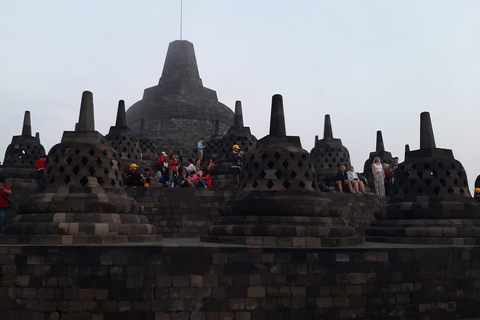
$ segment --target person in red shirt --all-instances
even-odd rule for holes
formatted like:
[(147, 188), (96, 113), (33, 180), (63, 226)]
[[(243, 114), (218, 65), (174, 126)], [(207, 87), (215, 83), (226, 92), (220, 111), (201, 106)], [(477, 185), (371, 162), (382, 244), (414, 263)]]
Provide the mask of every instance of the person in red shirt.
[(37, 173), (36, 175), (38, 183), (40, 183), (43, 177), (44, 173), (44, 171), (46, 163), (46, 158), (47, 157), (43, 156), (37, 161)]
[(2, 176), (0, 176), (0, 234), (4, 233), (3, 232), (2, 230), (6, 223), (6, 216), (7, 210), (9, 206), (9, 199), (12, 192), (10, 187), (6, 186), (5, 183), (5, 178)]
[(174, 187), (175, 185), (175, 180), (177, 176), (177, 172), (179, 164), (179, 162), (175, 155), (173, 154), (168, 162), (169, 174), (169, 185), (170, 187)]

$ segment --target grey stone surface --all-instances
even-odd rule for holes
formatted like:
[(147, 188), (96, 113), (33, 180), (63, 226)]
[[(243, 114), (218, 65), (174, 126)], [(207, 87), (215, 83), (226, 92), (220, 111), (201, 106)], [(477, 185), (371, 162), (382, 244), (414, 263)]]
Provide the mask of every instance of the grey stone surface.
[(215, 121), (219, 119), (220, 134), (224, 135), (233, 123), (234, 114), (230, 108), (219, 102), (215, 91), (204, 87), (198, 71), (193, 44), (187, 41), (178, 40), (170, 43), (162, 75), (158, 85), (145, 90), (143, 99), (130, 107), (127, 111), (127, 124), (135, 133), (139, 132), (141, 119), (145, 117), (145, 129), (160, 150), (169, 153), (180, 149), (184, 155), (190, 154), (195, 143), (202, 137), (207, 138), (215, 133)]

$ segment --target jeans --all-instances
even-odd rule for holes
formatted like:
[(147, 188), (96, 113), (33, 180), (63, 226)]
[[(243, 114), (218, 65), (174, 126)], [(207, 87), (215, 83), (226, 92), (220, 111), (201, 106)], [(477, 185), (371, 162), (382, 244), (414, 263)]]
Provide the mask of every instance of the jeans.
[(3, 232), (2, 230), (3, 228), (6, 224), (6, 218), (7, 208), (0, 208), (0, 234), (4, 233)]

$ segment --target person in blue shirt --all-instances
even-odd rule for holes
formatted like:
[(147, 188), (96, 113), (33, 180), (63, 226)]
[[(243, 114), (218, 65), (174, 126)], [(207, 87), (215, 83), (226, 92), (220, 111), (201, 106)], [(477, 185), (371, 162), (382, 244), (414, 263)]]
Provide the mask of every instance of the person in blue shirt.
[(201, 138), (197, 143), (197, 159), (196, 166), (197, 170), (200, 170), (201, 166), (201, 162), (203, 159), (203, 154), (205, 147), (204, 142), (205, 142), (204, 138)]

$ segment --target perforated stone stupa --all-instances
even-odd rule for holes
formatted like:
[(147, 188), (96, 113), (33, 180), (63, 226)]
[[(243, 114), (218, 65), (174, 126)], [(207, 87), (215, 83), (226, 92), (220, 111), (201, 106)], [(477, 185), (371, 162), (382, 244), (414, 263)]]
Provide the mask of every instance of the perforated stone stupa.
[(137, 137), (133, 132), (126, 124), (126, 119), (125, 104), (123, 100), (119, 100), (116, 122), (115, 126), (111, 126), (109, 132), (105, 137), (110, 145), (120, 153), (120, 162), (121, 166), (120, 169), (127, 170), (133, 162), (140, 166), (141, 158), (140, 143)]
[(155, 229), (141, 213), (141, 208), (133, 198), (128, 197), (124, 189), (120, 170), (118, 166), (120, 156), (117, 151), (108, 145), (104, 137), (94, 129), (93, 106), (92, 92), (83, 92), (80, 115), (75, 131), (67, 131), (63, 133), (62, 141), (51, 149), (48, 155), (41, 193), (34, 194), (18, 205), (18, 213), (13, 222), (4, 228), (5, 235), (0, 237), (0, 243), (78, 244), (83, 243), (109, 243), (150, 242), (162, 239), (155, 234)]
[(364, 243), (364, 237), (356, 237), (356, 229), (348, 226), (338, 210), (329, 199), (323, 198), (321, 193), (316, 190), (316, 180), (314, 168), (307, 151), (302, 148), (299, 137), (286, 135), (282, 95), (274, 95), (272, 101), (272, 108), (270, 128), (270, 134), (258, 141), (255, 149), (249, 152), (245, 166), (243, 186), (236, 199), (230, 201), (221, 213), (222, 217), (208, 229), (208, 235), (201, 237), (202, 241), (267, 246), (292, 247), (322, 247), (358, 245)]
[(367, 180), (370, 188), (374, 189), (374, 179), (371, 166), (372, 168), (373, 161), (375, 157), (379, 157), (382, 164), (386, 163), (390, 165), (394, 162), (392, 157), (391, 152), (385, 151), (382, 133), (379, 129), (376, 138), (376, 151), (370, 153), (369, 158), (365, 161), (364, 166), (364, 176)]
[(232, 187), (232, 179), (230, 171), (232, 164), (231, 156), (233, 149), (232, 150), (233, 145), (238, 145), (243, 152), (247, 155), (255, 148), (257, 140), (256, 137), (251, 134), (250, 127), (244, 127), (242, 106), (241, 101), (236, 101), (235, 108), (235, 113), (234, 124), (228, 131), (228, 133), (221, 138), (218, 144), (218, 159), (214, 168), (211, 173), (215, 186), (222, 187)]
[(372, 241), (412, 243), (443, 244), (480, 244), (480, 206), (472, 197), (469, 191), (466, 173), (461, 163), (453, 157), (452, 150), (436, 148), (429, 112), (423, 112), (421, 116), (420, 139), (420, 149), (406, 152), (405, 161), (400, 164), (396, 172), (395, 184), (392, 191), (392, 196), (387, 205), (385, 210), (376, 215), (376, 219), (366, 231)]
[(336, 174), (341, 166), (350, 167), (350, 157), (348, 149), (343, 146), (341, 139), (333, 138), (333, 134), (330, 115), (325, 115), (324, 134), (323, 139), (319, 140), (315, 139), (315, 145), (310, 154), (313, 165), (314, 163), (318, 183), (327, 185), (334, 180)]
[(0, 174), (6, 178), (8, 185), (14, 188), (22, 188), (33, 189), (37, 187), (36, 175), (37, 171), (36, 164), (39, 159), (46, 154), (43, 145), (41, 145), (39, 135), (32, 136), (31, 131), (31, 120), (29, 111), (25, 111), (22, 132), (20, 136), (13, 136), (11, 144), (7, 147), (3, 164), (0, 168)]
[(220, 121), (217, 119), (215, 123), (215, 134), (210, 137), (205, 143), (204, 158), (204, 160), (208, 161), (209, 159), (213, 159), (215, 162), (218, 158), (218, 154), (220, 142), (221, 138), (222, 140), (223, 135), (220, 134)]
[(142, 118), (140, 126), (140, 133), (136, 135), (139, 141), (141, 156), (141, 163), (146, 167), (151, 169), (155, 167), (158, 160), (159, 156), (156, 150), (156, 146), (154, 142), (149, 138), (149, 134), (146, 132), (145, 125), (145, 119)]
[(215, 133), (215, 121), (219, 120), (220, 135), (224, 135), (233, 124), (233, 111), (225, 105), (219, 102), (215, 91), (204, 87), (198, 69), (193, 44), (184, 40), (178, 40), (170, 43), (166, 57), (162, 75), (157, 86), (145, 89), (143, 99), (130, 107), (127, 111), (127, 124), (137, 134), (141, 119), (145, 117), (145, 128), (150, 133), (150, 137), (156, 145), (169, 153), (173, 151), (181, 150), (183, 155), (191, 154), (194, 143), (203, 137), (206, 139)]

